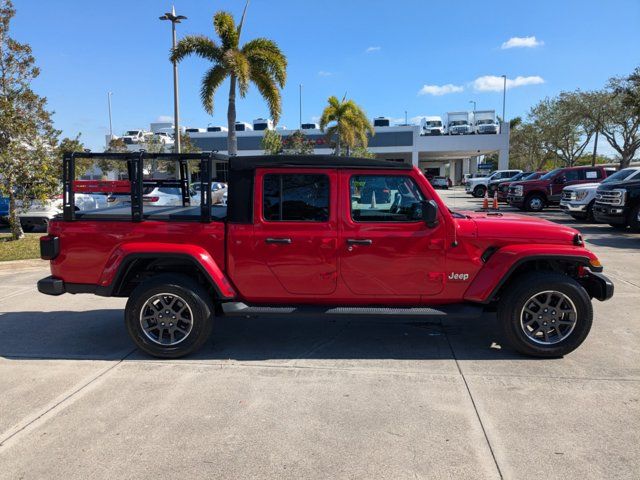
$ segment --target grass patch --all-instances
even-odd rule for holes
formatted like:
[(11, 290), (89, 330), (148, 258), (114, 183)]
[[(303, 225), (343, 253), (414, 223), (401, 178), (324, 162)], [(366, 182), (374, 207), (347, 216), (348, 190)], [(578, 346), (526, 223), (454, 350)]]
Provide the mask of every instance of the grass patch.
[(44, 233), (27, 233), (24, 239), (18, 240), (10, 240), (11, 236), (10, 234), (0, 234), (0, 261), (5, 261), (40, 258), (39, 243), (39, 239)]

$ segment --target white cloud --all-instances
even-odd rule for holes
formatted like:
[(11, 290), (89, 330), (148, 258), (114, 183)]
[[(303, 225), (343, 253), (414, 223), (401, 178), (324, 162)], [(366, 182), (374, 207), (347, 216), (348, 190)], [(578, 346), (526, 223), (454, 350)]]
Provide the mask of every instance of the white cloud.
[(441, 86), (435, 85), (425, 85), (419, 90), (418, 95), (428, 95), (441, 96), (447, 94), (454, 93), (458, 93), (464, 91), (464, 87), (451, 84), (446, 84)]
[(365, 51), (365, 53), (371, 53), (376, 52), (381, 50), (381, 47), (379, 46), (369, 46)]
[(541, 46), (545, 43), (541, 40), (537, 40), (535, 36), (530, 36), (528, 37), (513, 37), (508, 40), (501, 45), (501, 49), (520, 48), (533, 48)]
[(173, 117), (169, 115), (161, 115), (156, 118), (155, 122), (171, 122), (173, 121)]
[[(478, 92), (498, 91), (502, 91), (504, 82), (504, 79), (500, 76), (487, 75), (476, 78), (472, 83), (473, 89)], [(528, 85), (545, 84), (544, 78), (537, 76), (518, 76), (513, 79), (506, 78), (506, 88), (509, 89)]]
[(332, 75), (332, 73), (327, 71), (322, 70), (318, 72), (318, 75), (322, 77), (327, 77)]

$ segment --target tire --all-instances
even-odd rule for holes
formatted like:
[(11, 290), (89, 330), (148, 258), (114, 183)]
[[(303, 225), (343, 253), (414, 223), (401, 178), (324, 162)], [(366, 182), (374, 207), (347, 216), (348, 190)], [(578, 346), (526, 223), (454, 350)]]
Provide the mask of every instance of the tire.
[[(561, 357), (575, 350), (586, 338), (592, 325), (593, 313), (590, 297), (583, 287), (573, 278), (560, 273), (543, 271), (544, 272), (534, 272), (517, 277), (514, 282), (510, 283), (499, 303), (497, 315), (505, 336), (513, 348), (522, 354), (543, 358)], [(560, 306), (568, 311), (564, 314), (557, 315), (553, 309)], [(545, 313), (541, 306), (550, 298), (549, 312)], [(570, 323), (571, 317), (575, 317), (574, 321)], [(550, 296), (546, 292), (555, 292)], [(542, 315), (536, 315), (538, 310)], [(529, 310), (524, 309), (528, 306)]]
[[(188, 276), (177, 274), (162, 274), (150, 278), (134, 289), (127, 302), (125, 309), (125, 323), (129, 334), (137, 347), (149, 355), (160, 358), (178, 358), (192, 353), (200, 348), (210, 336), (213, 323), (214, 305), (210, 295), (203, 287)], [(166, 312), (172, 312), (165, 317), (170, 321), (176, 318), (175, 326), (167, 326), (161, 330), (152, 328), (143, 329), (142, 315), (146, 312), (155, 317), (145, 325), (161, 323), (160, 316), (164, 316)], [(160, 311), (153, 309), (152, 304), (161, 306)], [(166, 304), (178, 296), (170, 306)]]
[(592, 200), (588, 205), (587, 207), (586, 216), (585, 218), (587, 222), (594, 223), (595, 221), (593, 210), (594, 205), (596, 200)]
[(475, 187), (473, 191), (473, 195), (475, 198), (479, 198), (484, 197), (485, 193), (487, 189), (483, 185), (479, 185)]
[(545, 206), (545, 199), (542, 195), (534, 193), (528, 196), (525, 200), (524, 204), (525, 210), (533, 212), (539, 212), (543, 210)]
[(638, 216), (640, 213), (640, 204), (633, 208), (629, 214), (627, 222), (630, 228), (631, 232), (636, 233), (640, 232), (640, 222)]

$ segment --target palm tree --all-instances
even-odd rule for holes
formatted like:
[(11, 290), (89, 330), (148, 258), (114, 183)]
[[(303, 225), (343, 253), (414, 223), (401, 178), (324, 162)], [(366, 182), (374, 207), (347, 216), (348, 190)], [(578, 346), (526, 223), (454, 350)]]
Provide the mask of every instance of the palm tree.
[[(366, 148), (368, 141), (367, 133), (374, 135), (374, 129), (363, 110), (352, 100), (346, 100), (346, 95), (341, 101), (335, 96), (328, 97), (328, 105), (323, 112), (320, 121), (320, 127), (323, 131), (326, 129), (328, 138), (336, 138), (336, 148), (335, 153), (341, 156), (343, 144), (346, 147), (348, 156), (351, 149), (360, 146)], [(333, 124), (327, 128), (330, 123)]]
[(202, 79), (200, 95), (205, 110), (212, 115), (214, 108), (214, 94), (228, 76), (230, 84), (227, 115), (228, 127), (228, 154), (237, 155), (237, 141), (235, 129), (236, 115), (236, 85), (239, 90), (240, 96), (244, 98), (248, 90), (249, 84), (253, 83), (267, 103), (272, 118), (276, 124), (281, 114), (281, 96), (280, 89), (284, 87), (286, 80), (287, 59), (274, 41), (264, 38), (257, 38), (246, 43), (240, 48), (240, 36), (248, 4), (248, 0), (240, 22), (237, 27), (233, 17), (229, 12), (219, 11), (214, 15), (213, 24), (216, 33), (219, 38), (219, 43), (205, 36), (199, 35), (190, 35), (180, 40), (172, 51), (170, 59), (177, 62), (190, 55), (196, 55), (210, 61), (212, 65)]

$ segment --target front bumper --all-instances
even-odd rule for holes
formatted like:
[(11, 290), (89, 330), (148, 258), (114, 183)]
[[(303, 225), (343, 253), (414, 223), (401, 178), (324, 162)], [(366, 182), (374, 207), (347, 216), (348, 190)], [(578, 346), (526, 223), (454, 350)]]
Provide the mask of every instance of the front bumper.
[(586, 277), (581, 278), (580, 282), (591, 296), (601, 301), (605, 301), (613, 297), (614, 291), (614, 285), (606, 276), (599, 272), (595, 272), (587, 268), (585, 270), (587, 274)]
[(594, 218), (597, 222), (618, 225), (625, 225), (627, 221), (628, 208), (621, 206), (614, 206), (598, 204), (596, 203), (593, 208), (593, 212)]
[(568, 214), (575, 213), (581, 213), (586, 214), (588, 208), (588, 204), (573, 203), (566, 201), (560, 201), (560, 209), (564, 211), (564, 212)]

